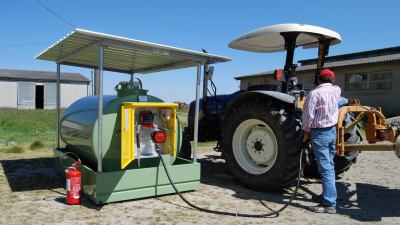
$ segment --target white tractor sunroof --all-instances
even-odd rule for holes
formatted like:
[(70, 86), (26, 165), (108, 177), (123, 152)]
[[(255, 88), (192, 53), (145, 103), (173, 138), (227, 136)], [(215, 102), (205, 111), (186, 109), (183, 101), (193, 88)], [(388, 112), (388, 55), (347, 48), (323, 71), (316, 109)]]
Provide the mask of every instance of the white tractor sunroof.
[(296, 40), (296, 46), (303, 46), (303, 48), (317, 48), (320, 40), (330, 39), (330, 45), (334, 45), (341, 42), (341, 36), (337, 32), (324, 28), (310, 25), (300, 24), (277, 24), (279, 25), (274, 25), (260, 28), (252, 31), (232, 41), (229, 45), (230, 48), (246, 51), (255, 52), (272, 52), (285, 51), (285, 41), (281, 33), (299, 33)]

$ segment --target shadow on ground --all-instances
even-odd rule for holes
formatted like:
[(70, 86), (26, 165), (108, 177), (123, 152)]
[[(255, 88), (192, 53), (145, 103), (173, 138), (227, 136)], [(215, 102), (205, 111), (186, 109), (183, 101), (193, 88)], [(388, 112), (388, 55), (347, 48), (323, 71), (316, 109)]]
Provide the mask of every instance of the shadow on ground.
[[(2, 167), (9, 186), (12, 192), (34, 191), (39, 190), (48, 190), (54, 193), (56, 196), (49, 197), (45, 197), (44, 200), (55, 201), (62, 204), (66, 204), (65, 195), (65, 178), (58, 174), (54, 168), (55, 158), (35, 158), (33, 159), (0, 160), (0, 163)], [(100, 210), (103, 205), (96, 205), (83, 195), (81, 201), (81, 205), (91, 209)], [(63, 189), (61, 191), (56, 189)]]
[(12, 191), (16, 192), (38, 190), (44, 190), (62, 188), (64, 187), (65, 183), (64, 179), (56, 173), (56, 172), (53, 168), (54, 162), (54, 158), (35, 158), (33, 159), (2, 160), (0, 162), (9, 185)]
[[(362, 183), (356, 183), (354, 189), (354, 183), (351, 191), (350, 188), (351, 184), (338, 180), (336, 184), (338, 193), (338, 214), (348, 216), (353, 219), (364, 222), (382, 221), (382, 217), (400, 217), (400, 189), (391, 189), (387, 187), (377, 185)], [(263, 201), (281, 204), (288, 202), (295, 187), (288, 188), (278, 193), (268, 193), (261, 191), (256, 191), (243, 186), (238, 181), (234, 180), (227, 170), (226, 165), (219, 155), (207, 155), (198, 161), (201, 162), (201, 174), (202, 172), (201, 182), (205, 184), (233, 190), (234, 192), (233, 196), (243, 200), (252, 199), (259, 200), (266, 208), (271, 209)], [(313, 200), (308, 196), (316, 197), (319, 193), (315, 193), (308, 188), (310, 184), (321, 183), (317, 180), (311, 179), (302, 179), (301, 186), (299, 192), (295, 198), (296, 202), (291, 205), (300, 208), (307, 209), (307, 205), (315, 205)]]
[[(340, 182), (341, 183), (337, 183), (337, 187), (339, 194), (338, 214), (342, 214), (347, 215), (356, 220), (365, 222), (374, 221), (381, 221), (383, 217), (400, 217), (400, 189), (392, 189), (382, 186), (363, 183), (357, 183), (354, 191), (348, 190), (349, 184)], [(352, 198), (355, 194), (357, 198)]]

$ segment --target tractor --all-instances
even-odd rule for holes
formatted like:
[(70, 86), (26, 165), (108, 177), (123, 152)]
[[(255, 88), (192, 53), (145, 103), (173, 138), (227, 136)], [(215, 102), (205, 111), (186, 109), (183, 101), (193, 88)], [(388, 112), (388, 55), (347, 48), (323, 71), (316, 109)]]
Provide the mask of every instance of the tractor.
[[(302, 87), (296, 75), (296, 69), (297, 65), (293, 63), (294, 54), (296, 47), (311, 48), (318, 48), (318, 60), (315, 70), (317, 74), (324, 66), (324, 61), (330, 46), (341, 42), (341, 35), (331, 30), (315, 26), (300, 24), (279, 24), (254, 30), (234, 40), (229, 44), (230, 48), (246, 51), (264, 53), (286, 51), (286, 59), (283, 70), (275, 70), (274, 77), (278, 85), (266, 85), (238, 91), (231, 94), (217, 95), (217, 87), (212, 80), (214, 68), (204, 64), (203, 94), (200, 104), (198, 142), (217, 141), (216, 151), (221, 151), (229, 170), (235, 179), (239, 180), (243, 184), (252, 188), (270, 191), (280, 190), (293, 184), (296, 179), (299, 169), (299, 159), (301, 150), (305, 148), (304, 161), (305, 159), (304, 174), (311, 176), (318, 176), (316, 164), (310, 144), (302, 144), (302, 125), (301, 121), (302, 109), (307, 93)], [(384, 116), (380, 111), (372, 107), (362, 106), (356, 101), (351, 101), (342, 97), (338, 103), (340, 109), (338, 127), (337, 155), (334, 160), (337, 175), (347, 171), (356, 160), (360, 150), (396, 150), (399, 157), (399, 146), (398, 129), (385, 125)], [(183, 158), (191, 158), (191, 145), (194, 135), (194, 114), (195, 102), (191, 102), (188, 117), (188, 126), (184, 129), (181, 153)], [(360, 144), (363, 139), (359, 128), (364, 121), (368, 144)], [(384, 144), (377, 144), (384, 140), (391, 142)]]

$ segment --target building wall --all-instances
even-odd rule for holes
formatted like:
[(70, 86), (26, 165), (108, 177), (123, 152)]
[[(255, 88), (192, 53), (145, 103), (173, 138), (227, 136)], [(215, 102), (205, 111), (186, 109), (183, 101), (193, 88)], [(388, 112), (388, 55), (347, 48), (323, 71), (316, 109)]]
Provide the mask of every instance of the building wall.
[(0, 81), (0, 108), (17, 108), (17, 84), (16, 82)]
[(71, 104), (77, 100), (83, 97), (87, 96), (88, 90), (88, 85), (74, 84), (61, 84), (61, 90), (60, 88), (61, 94), (61, 108), (66, 108)]
[[(35, 109), (35, 85), (39, 83), (31, 82), (0, 81), (0, 108), (7, 108), (30, 109)], [(66, 108), (75, 101), (83, 97), (87, 96), (88, 92), (88, 85), (80, 84), (67, 84), (61, 83), (61, 108)], [(39, 84), (44, 86), (44, 109), (56, 109), (56, 83), (41, 83)]]
[[(339, 67), (333, 69), (336, 74), (336, 84), (342, 88), (342, 96), (351, 99), (360, 99), (361, 104), (376, 107), (381, 107), (386, 116), (400, 116), (400, 63), (381, 63), (379, 64), (359, 65), (355, 66)], [(391, 88), (385, 89), (372, 89), (368, 88), (362, 89), (349, 89), (346, 85), (346, 74), (367, 74), (373, 73), (375, 72), (391, 72)], [(299, 81), (304, 82), (305, 88), (314, 86), (313, 85), (314, 76), (313, 71), (298, 72)]]

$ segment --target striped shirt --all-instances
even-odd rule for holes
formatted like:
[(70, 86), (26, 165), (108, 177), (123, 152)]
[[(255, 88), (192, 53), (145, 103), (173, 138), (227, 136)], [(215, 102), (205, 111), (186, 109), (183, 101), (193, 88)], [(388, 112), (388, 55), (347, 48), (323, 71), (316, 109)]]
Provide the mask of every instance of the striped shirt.
[(333, 85), (330, 83), (323, 83), (318, 86), (309, 92), (304, 103), (302, 119), (303, 127), (303, 131), (309, 131), (314, 128), (323, 128), (330, 127), (336, 125), (338, 118), (338, 101), (340, 97), (341, 91), (340, 87)]

